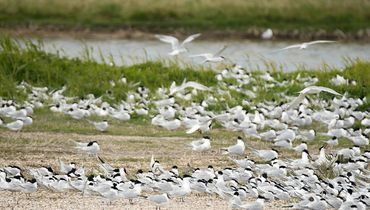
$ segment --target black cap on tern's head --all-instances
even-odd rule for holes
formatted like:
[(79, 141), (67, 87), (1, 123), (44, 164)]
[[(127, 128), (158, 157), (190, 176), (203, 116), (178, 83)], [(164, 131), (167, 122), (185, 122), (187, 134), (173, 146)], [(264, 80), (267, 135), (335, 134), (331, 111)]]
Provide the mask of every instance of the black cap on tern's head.
[(204, 139), (210, 139), (208, 140), (212, 139), (208, 136), (203, 136)]
[(138, 180), (134, 180), (133, 183), (136, 184), (141, 184), (143, 183)]
[(222, 171), (218, 171), (218, 175), (223, 175), (223, 172)]
[(132, 179), (130, 179), (130, 182), (134, 183), (136, 180)]
[(236, 196), (239, 196), (239, 193), (238, 192), (234, 192), (235, 197)]
[(177, 169), (179, 168), (175, 165), (171, 167), (173, 168), (171, 169)]
[(94, 175), (92, 174), (87, 177), (88, 181), (94, 181)]
[(275, 148), (270, 149), (274, 151), (278, 153), (280, 152)]
[(197, 182), (201, 182), (205, 184), (207, 183), (207, 181), (203, 179), (199, 179), (198, 181), (197, 179)]
[(263, 173), (262, 176), (262, 177), (267, 178), (268, 177), (267, 173)]
[(95, 143), (97, 143), (97, 141), (92, 141), (88, 143), (87, 146), (91, 146)]
[(10, 165), (7, 167), (15, 168), (20, 170), (22, 169), (18, 166), (14, 165)]
[(50, 172), (53, 173), (53, 169), (49, 166), (48, 167), (44, 167)]
[(139, 174), (143, 173), (143, 170), (141, 169), (140, 168), (137, 172), (137, 174)]
[(258, 199), (262, 199), (266, 200), (266, 198), (260, 195), (259, 194)]
[(214, 166), (210, 165), (209, 164), (208, 169), (213, 169), (213, 167)]

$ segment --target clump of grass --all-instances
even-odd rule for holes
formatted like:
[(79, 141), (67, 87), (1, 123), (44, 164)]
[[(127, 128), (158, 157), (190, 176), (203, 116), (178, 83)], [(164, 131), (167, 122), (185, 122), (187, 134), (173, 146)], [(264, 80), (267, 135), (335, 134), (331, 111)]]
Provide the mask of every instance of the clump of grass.
[(317, 167), (316, 170), (316, 174), (322, 179), (332, 179), (338, 176), (334, 170), (333, 167), (333, 163), (329, 164), (323, 164)]

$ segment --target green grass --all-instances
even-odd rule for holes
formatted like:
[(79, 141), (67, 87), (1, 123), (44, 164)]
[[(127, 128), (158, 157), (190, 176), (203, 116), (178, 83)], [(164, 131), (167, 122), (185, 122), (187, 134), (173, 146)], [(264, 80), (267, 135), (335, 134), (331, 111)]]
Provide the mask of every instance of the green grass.
[[(25, 49), (21, 49), (18, 43), (13, 40), (5, 38), (0, 40), (0, 46), (3, 50), (0, 53), (0, 79), (1, 83), (0, 96), (8, 98), (19, 96), (15, 89), (16, 84), (24, 80), (35, 86), (45, 86), (52, 90), (66, 85), (69, 87), (66, 93), (69, 96), (85, 96), (90, 93), (99, 96), (104, 95), (108, 90), (112, 91), (114, 97), (119, 100), (126, 96), (127, 90), (135, 88), (130, 86), (130, 84), (140, 82), (139, 84), (144, 86), (154, 91), (156, 87), (169, 86), (174, 80), (179, 85), (185, 77), (188, 80), (201, 82), (207, 85), (212, 85), (216, 84), (215, 73), (211, 71), (194, 71), (190, 68), (182, 69), (175, 65), (166, 66), (159, 62), (151, 62), (125, 67), (118, 67), (105, 64), (100, 64), (88, 57), (84, 60), (63, 58), (56, 55), (47, 54), (41, 50), (41, 44), (35, 44), (28, 41)], [(120, 84), (119, 81), (123, 75), (127, 78), (128, 84)], [(110, 81), (114, 81), (117, 85), (114, 87), (110, 86)]]
[[(97, 97), (102, 96), (104, 100), (115, 102), (125, 100), (128, 91), (136, 91), (136, 86), (131, 85), (136, 83), (151, 89), (150, 97), (155, 97), (155, 91), (160, 87), (169, 87), (173, 80), (179, 85), (184, 79), (188, 81), (195, 81), (210, 87), (216, 86), (217, 82), (215, 78), (216, 72), (210, 69), (195, 69), (189, 66), (181, 67), (175, 63), (150, 62), (129, 66), (118, 66), (99, 63), (87, 56), (83, 59), (62, 57), (58, 55), (49, 54), (42, 51), (42, 43), (31, 43), (25, 39), (26, 47), (21, 48), (19, 43), (9, 38), (0, 38), (0, 80), (0, 97), (6, 98), (25, 99), (25, 93), (15, 88), (21, 81), (25, 81), (34, 86), (43, 87), (48, 87), (49, 91), (61, 88), (64, 84), (68, 87), (64, 95), (83, 98), (88, 94), (93, 94)], [(273, 88), (264, 88), (265, 81), (258, 77), (262, 72), (255, 70), (252, 74), (256, 81), (242, 87), (246, 89), (257, 87), (256, 98), (252, 102), (256, 103), (274, 99), (278, 101), (288, 102), (277, 94), (283, 92), (294, 97), (304, 87), (301, 82), (296, 80), (298, 73), (302, 77), (316, 77), (320, 80), (316, 85), (332, 88), (340, 93), (348, 92), (349, 96), (360, 98), (367, 97), (368, 103), (364, 104), (361, 109), (369, 109), (370, 89), (370, 62), (357, 60), (350, 61), (344, 70), (335, 69), (313, 70), (299, 70), (289, 73), (274, 70), (272, 74), (279, 84), (285, 80), (293, 81), (288, 86), (277, 86)], [(210, 104), (212, 110), (221, 110), (229, 106), (240, 104), (242, 100), (247, 98), (244, 94), (234, 91), (230, 91), (230, 96), (219, 96), (215, 90), (211, 93), (216, 97), (223, 97), (226, 102)], [(334, 86), (328, 81), (338, 74), (343, 75), (346, 79), (355, 80), (357, 85)], [(207, 97), (209, 93), (202, 92), (194, 100), (200, 101)], [(118, 83), (122, 76), (127, 78), (128, 84)], [(238, 85), (236, 80), (230, 79), (227, 84)], [(326, 98), (333, 97), (329, 94), (321, 93), (322, 97)], [(109, 82), (114, 81), (116, 85), (113, 88)], [(113, 98), (106, 92), (111, 90)], [(228, 90), (227, 86), (221, 88)]]
[(65, 1), (51, 0), (0, 0), (0, 26), (7, 27), (32, 26), (49, 26), (61, 28), (91, 28), (95, 29), (134, 28), (155, 31), (171, 31), (175, 29), (200, 30), (216, 30), (233, 29), (241, 31), (251, 27), (264, 28), (268, 27), (273, 29), (288, 30), (298, 29), (304, 31), (314, 31), (320, 29), (331, 31), (338, 29), (345, 31), (354, 31), (369, 28), (370, 24), (370, 3), (366, 0), (355, 0), (351, 1), (343, 0), (313, 0), (307, 1), (297, 0), (252, 0), (248, 1), (240, 0), (176, 0), (172, 1), (162, 0), (153, 1), (147, 0), (128, 0), (124, 1), (112, 0), (101, 1), (95, 0), (87, 0), (77, 1), (69, 0)]
[[(21, 101), (26, 99), (26, 94), (21, 91), (17, 91), (16, 87), (21, 81), (25, 81), (34, 86), (47, 87), (51, 90), (60, 89), (63, 85), (67, 86), (66, 95), (81, 98), (92, 92), (96, 97), (103, 96), (103, 99), (114, 103), (125, 99), (128, 91), (135, 91), (136, 87), (129, 84), (139, 83), (151, 89), (151, 97), (155, 97), (154, 92), (158, 87), (168, 87), (174, 80), (179, 84), (185, 79), (199, 82), (205, 85), (213, 87), (217, 85), (215, 78), (215, 72), (209, 69), (193, 69), (189, 67), (181, 68), (175, 63), (165, 64), (161, 62), (151, 62), (130, 66), (117, 66), (98, 63), (87, 57), (83, 59), (72, 59), (46, 53), (41, 50), (42, 43), (34, 44), (26, 40), (26, 47), (22, 48), (13, 39), (3, 38), (0, 41), (0, 97), (7, 99), (14, 99)], [(250, 89), (254, 86), (258, 87), (256, 92), (257, 97), (251, 100), (253, 104), (274, 99), (286, 103), (286, 99), (277, 94), (284, 91), (287, 95), (295, 96), (304, 86), (296, 80), (299, 73), (303, 77), (317, 77), (320, 81), (316, 84), (332, 88), (341, 93), (348, 91), (348, 96), (358, 98), (368, 97), (367, 103), (357, 109), (362, 110), (370, 110), (370, 61), (350, 61), (344, 70), (333, 69), (321, 70), (298, 70), (294, 72), (286, 73), (279, 71), (271, 72), (280, 84), (284, 80), (294, 81), (288, 85), (269, 89), (261, 87), (266, 83), (258, 77), (262, 72), (256, 71), (251, 74), (257, 80), (243, 88)], [(51, 113), (47, 107), (36, 110), (33, 116), (34, 122), (32, 126), (23, 128), (23, 132), (55, 132), (60, 133), (101, 134), (85, 120), (75, 120), (67, 115)], [(110, 127), (105, 134), (113, 135), (167, 137), (185, 137), (198, 138), (201, 134), (186, 135), (183, 129), (170, 131), (151, 125), (151, 118), (132, 115), (132, 119), (128, 122), (122, 122), (109, 118)], [(200, 93), (194, 100), (198, 102), (212, 94), (216, 98), (225, 97), (225, 102), (210, 104), (209, 110), (218, 111), (240, 104), (247, 97), (242, 94), (232, 90), (229, 96), (221, 96), (215, 91), (209, 93)], [(224, 130), (217, 123), (211, 135), (218, 137), (217, 144), (225, 147), (231, 139), (243, 134)], [(338, 74), (342, 75), (347, 79), (353, 79), (357, 81), (357, 85), (332, 86), (328, 81)], [(311, 146), (323, 144), (327, 137), (318, 135), (315, 141), (311, 142)], [(321, 125), (316, 123), (311, 126), (319, 132), (326, 132)], [(128, 86), (117, 82), (123, 75), (128, 79)], [(341, 146), (351, 146), (350, 142), (346, 140), (341, 140)], [(113, 98), (108, 98), (106, 93), (108, 89), (113, 91)], [(228, 82), (232, 85), (237, 85), (237, 81), (229, 78)], [(116, 87), (110, 87), (110, 80), (116, 81)], [(333, 96), (326, 94), (320, 94), (324, 98), (330, 98)], [(103, 119), (92, 115), (91, 120), (99, 120)], [(191, 102), (179, 101), (184, 105)], [(358, 121), (355, 127), (361, 127)], [(7, 130), (1, 127), (0, 131)], [(261, 141), (252, 141), (261, 144)], [(244, 107), (249, 111), (249, 107)], [(228, 86), (223, 88), (227, 90)]]

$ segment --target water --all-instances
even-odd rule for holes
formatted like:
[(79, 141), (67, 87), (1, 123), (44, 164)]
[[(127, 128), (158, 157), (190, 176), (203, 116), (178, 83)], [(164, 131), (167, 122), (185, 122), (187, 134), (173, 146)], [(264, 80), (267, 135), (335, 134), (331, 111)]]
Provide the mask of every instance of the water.
[[(273, 52), (296, 42), (258, 41), (206, 41), (196, 40), (188, 45), (189, 52), (181, 55), (178, 59), (188, 64), (201, 65), (202, 58), (189, 58), (188, 55), (201, 53), (216, 52), (225, 45), (228, 46), (222, 54), (233, 62), (251, 69), (267, 69), (267, 63), (272, 64), (277, 68), (286, 71), (293, 71), (299, 68), (315, 69), (324, 67), (325, 65), (336, 68), (343, 68), (346, 64), (346, 60), (358, 58), (364, 60), (370, 60), (370, 43), (355, 43), (339, 42), (332, 44), (325, 44), (313, 45), (304, 50), (294, 49), (277, 52)], [(44, 50), (53, 53), (58, 53), (61, 55), (71, 57), (82, 57), (86, 53), (86, 49), (89, 49), (93, 58), (101, 62), (103, 56), (107, 63), (113, 60), (116, 65), (129, 65), (150, 60), (167, 59), (175, 59), (166, 54), (171, 50), (169, 45), (156, 40), (96, 40), (94, 39), (82, 40), (67, 38), (48, 38), (44, 40)]]

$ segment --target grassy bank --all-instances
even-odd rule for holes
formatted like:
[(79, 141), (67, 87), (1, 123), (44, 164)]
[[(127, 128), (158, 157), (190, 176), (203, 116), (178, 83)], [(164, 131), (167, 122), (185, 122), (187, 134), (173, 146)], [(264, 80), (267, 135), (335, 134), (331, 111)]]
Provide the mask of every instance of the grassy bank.
[(49, 26), (59, 28), (79, 28), (102, 29), (133, 28), (152, 31), (166, 31), (170, 32), (174, 29), (182, 29), (195, 31), (218, 30), (235, 30), (242, 31), (251, 27), (264, 28), (268, 27), (273, 29), (286, 30), (316, 31), (320, 29), (331, 31), (338, 29), (347, 32), (370, 28), (370, 2), (366, 0), (355, 0), (351, 1), (343, 0), (313, 0), (307, 1), (285, 0), (253, 0), (249, 1), (239, 0), (228, 1), (224, 0), (198, 0), (176, 0), (172, 1), (162, 0), (155, 1), (145, 0), (128, 0), (124, 1), (112, 0), (101, 1), (95, 0), (72, 1), (44, 0), (0, 0), (0, 27), (20, 27)]
[[(217, 72), (209, 69), (193, 69), (189, 67), (181, 68), (175, 63), (169, 64), (165, 64), (161, 62), (149, 62), (131, 66), (118, 66), (98, 63), (92, 59), (87, 55), (85, 59), (73, 59), (45, 53), (42, 49), (42, 43), (33, 43), (26, 41), (25, 47), (20, 47), (20, 44), (11, 39), (3, 38), (0, 42), (0, 96), (4, 98), (20, 98), (24, 97), (22, 91), (17, 91), (16, 87), (21, 81), (25, 81), (34, 86), (47, 87), (51, 90), (55, 89), (59, 89), (65, 84), (68, 88), (65, 94), (68, 96), (74, 96), (83, 97), (90, 93), (96, 96), (106, 95), (108, 90), (112, 93), (113, 99), (119, 101), (126, 98), (127, 92), (136, 88), (133, 84), (138, 83), (148, 88), (153, 92), (160, 87), (169, 87), (173, 80), (179, 85), (185, 78), (188, 81), (195, 81), (208, 86), (215, 86), (217, 83), (216, 77)], [(351, 61), (344, 70), (337, 69), (319, 70), (299, 70), (289, 73), (271, 70), (274, 77), (279, 82), (286, 80), (292, 81), (288, 86), (279, 86), (275, 87), (273, 93), (270, 89), (264, 88), (265, 81), (259, 78), (263, 71), (253, 71), (252, 75), (256, 80), (244, 87), (251, 89), (256, 86), (257, 97), (253, 100), (256, 102), (273, 99), (278, 100), (284, 100), (277, 93), (285, 92), (288, 95), (296, 96), (298, 91), (305, 87), (296, 79), (298, 74), (302, 77), (316, 77), (319, 79), (317, 85), (329, 87), (334, 89), (341, 93), (348, 92), (350, 96), (370, 98), (370, 63), (366, 61)], [(349, 80), (355, 80), (358, 85), (347, 85), (335, 86), (328, 81), (338, 74), (343, 76)], [(228, 105), (239, 104), (246, 96), (231, 90), (231, 97)], [(118, 82), (122, 77), (126, 77), (128, 84), (123, 84)], [(237, 80), (229, 79), (229, 85), (238, 85)], [(198, 98), (200, 100), (205, 96), (200, 94)], [(111, 81), (115, 82), (115, 86), (111, 86)]]
[[(60, 150), (58, 145), (69, 145), (73, 149), (73, 140), (85, 141), (90, 140), (98, 140), (103, 146), (104, 156), (113, 161), (123, 161), (133, 165), (147, 161), (146, 157), (153, 153), (158, 154), (159, 159), (167, 162), (169, 158), (182, 156), (177, 160), (185, 166), (188, 161), (183, 160), (190, 157), (193, 164), (208, 165), (203, 161), (211, 159), (216, 165), (230, 160), (223, 156), (216, 155), (220, 148), (233, 144), (237, 135), (244, 135), (240, 132), (229, 131), (216, 124), (211, 132), (214, 137), (213, 150), (204, 158), (199, 158), (198, 153), (189, 155), (189, 151), (183, 149), (184, 145), (194, 139), (201, 136), (197, 133), (186, 135), (183, 127), (172, 132), (152, 125), (150, 117), (140, 117), (134, 114), (129, 122), (123, 122), (109, 118), (110, 127), (103, 135), (85, 120), (74, 120), (70, 116), (59, 113), (52, 113), (47, 105), (53, 102), (46, 102), (44, 108), (35, 109), (32, 126), (25, 126), (20, 133), (12, 133), (0, 125), (0, 154), (9, 161), (18, 160), (20, 155), (27, 154), (27, 159), (41, 161), (40, 155), (49, 152), (57, 157), (73, 154), (73, 150)], [(42, 52), (42, 43), (34, 44), (26, 41), (26, 46), (22, 48), (18, 43), (11, 39), (3, 38), (0, 42), (0, 97), (8, 99), (16, 99), (18, 103), (25, 98), (25, 93), (15, 88), (22, 80), (36, 87), (48, 87), (50, 91), (54, 89), (59, 89), (64, 85), (68, 86), (65, 95), (83, 97), (91, 93), (97, 96), (103, 96), (104, 101), (118, 102), (125, 99), (128, 91), (135, 91), (134, 83), (138, 83), (149, 88), (151, 92), (150, 99), (155, 98), (154, 92), (160, 87), (169, 87), (173, 80), (180, 84), (185, 78), (189, 81), (196, 81), (211, 87), (220, 86), (219, 82), (215, 79), (217, 72), (207, 69), (180, 68), (176, 63), (166, 64), (159, 62), (151, 62), (130, 66), (118, 66), (98, 63), (88, 57), (84, 59), (71, 59)], [(370, 98), (370, 62), (362, 61), (353, 61), (343, 70), (336, 69), (304, 71), (300, 70), (289, 73), (278, 71), (270, 70), (271, 74), (275, 79), (277, 84), (289, 81), (286, 86), (277, 86), (269, 89), (264, 86), (269, 83), (260, 78), (262, 71), (251, 71), (251, 77), (255, 80), (243, 88), (252, 90), (255, 86), (256, 98), (249, 100), (254, 105), (262, 101), (268, 101), (273, 99), (286, 103), (287, 99), (278, 94), (283, 93), (289, 96), (295, 96), (305, 86), (297, 78), (318, 78), (316, 85), (326, 86), (334, 89), (340, 93), (348, 92), (349, 97), (361, 98), (365, 97)], [(224, 110), (228, 106), (241, 105), (246, 96), (238, 92), (230, 90), (230, 97), (216, 105), (210, 105), (208, 109), (217, 111)], [(318, 133), (316, 139), (309, 143), (312, 151), (316, 151), (328, 137), (323, 135), (326, 131), (324, 126), (314, 123), (313, 127)], [(355, 81), (358, 85), (347, 85), (335, 86), (328, 81), (338, 74)], [(255, 148), (268, 148), (269, 144), (261, 140), (252, 140), (247, 143)], [(209, 96), (219, 97), (218, 92), (214, 91), (210, 93), (200, 93), (194, 98), (197, 102)], [(332, 149), (351, 146), (351, 141), (343, 139), (338, 146)], [(234, 85), (238, 85), (238, 81), (228, 78), (226, 90)], [(284, 158), (298, 157), (294, 152), (284, 151)], [(369, 101), (357, 110), (370, 110), (370, 105)], [(117, 82), (123, 75), (127, 78), (127, 84), (121, 84)], [(104, 117), (92, 116), (90, 120), (100, 120)], [(332, 98), (330, 94), (321, 94), (322, 98)], [(112, 91), (113, 97), (108, 97), (107, 90)], [(115, 81), (117, 86), (111, 87), (111, 81)], [(10, 122), (10, 119), (4, 118), (4, 122)], [(369, 145), (363, 149), (369, 149)], [(142, 153), (144, 147), (146, 152)]]

